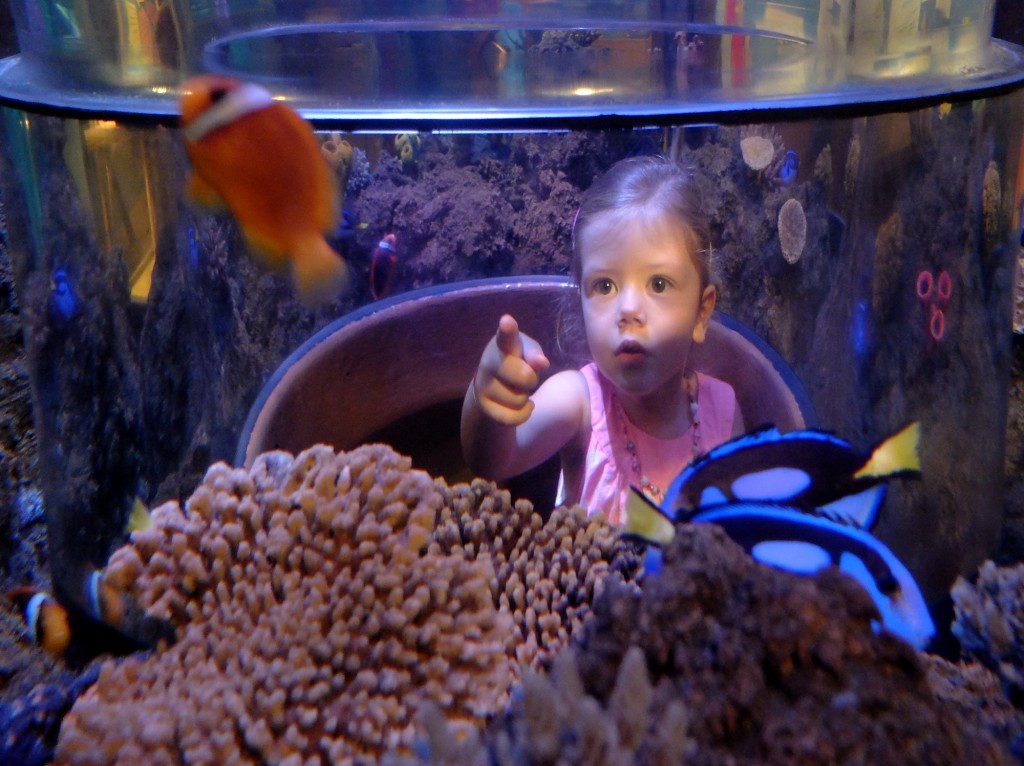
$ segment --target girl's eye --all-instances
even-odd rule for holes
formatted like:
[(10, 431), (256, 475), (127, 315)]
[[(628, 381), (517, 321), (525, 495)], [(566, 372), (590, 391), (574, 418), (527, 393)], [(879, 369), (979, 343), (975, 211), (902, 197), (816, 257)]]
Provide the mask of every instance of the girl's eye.
[(594, 293), (602, 295), (607, 295), (614, 291), (614, 286), (611, 280), (606, 278), (601, 278), (594, 281), (592, 288)]
[(669, 287), (669, 281), (664, 277), (653, 277), (651, 281), (651, 288), (654, 293), (664, 293)]

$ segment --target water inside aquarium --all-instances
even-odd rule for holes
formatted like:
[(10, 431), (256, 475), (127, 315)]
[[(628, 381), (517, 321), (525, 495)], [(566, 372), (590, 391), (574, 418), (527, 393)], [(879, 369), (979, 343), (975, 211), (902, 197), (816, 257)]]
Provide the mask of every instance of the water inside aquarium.
[[(23, 221), (8, 211), (13, 237), (40, 245), (31, 257), (19, 258), (17, 275), (32, 370), (38, 381), (38, 431), (54, 451), (43, 460), (49, 500), (89, 514), (96, 507), (115, 508), (107, 534), (115, 536), (134, 497), (153, 502), (188, 494), (212, 460), (233, 458), (236, 438), (261, 385), (292, 349), (333, 318), (416, 289), (489, 277), (568, 273), (571, 223), (582, 191), (618, 158), (663, 153), (696, 170), (714, 233), (721, 310), (743, 322), (781, 354), (807, 389), (821, 425), (865, 447), (912, 419), (924, 423), (924, 481), (899, 483), (891, 489), (886, 518), (896, 549), (921, 524), (966, 524), (960, 506), (998, 508), (1002, 450), (997, 435), (1004, 419), (1008, 323), (1014, 253), (1008, 246), (1018, 153), (1009, 137), (1021, 116), (1019, 98), (1005, 97), (981, 103), (942, 104), (913, 112), (844, 120), (556, 132), (440, 134), (317, 134), (345, 193), (341, 222), (328, 240), (349, 265), (352, 283), (340, 298), (311, 313), (295, 300), (289, 277), (269, 271), (251, 257), (235, 221), (226, 213), (210, 214), (185, 202), (182, 187), (189, 170), (176, 132), (54, 117), (19, 118), (38, 178)], [(364, 407), (387, 395), (387, 378), (374, 390), (338, 391), (338, 407)], [(803, 216), (805, 234), (798, 244), (785, 241), (783, 208)], [(743, 151), (752, 140), (771, 147), (767, 165), (754, 168)], [(379, 243), (393, 235), (397, 257), (391, 265), (373, 262)], [(977, 546), (999, 526), (995, 516), (978, 536)], [(485, 339), (493, 327), (472, 328)], [(452, 476), (465, 467), (454, 459)]]
[[(0, 93), (7, 136), (0, 179), (39, 434), (42, 485), (59, 588), (74, 601), (120, 540), (133, 503), (187, 497), (213, 461), (234, 460), (254, 402), (292, 352), (333, 321), (474, 280), (568, 275), (572, 224), (583, 191), (618, 159), (658, 154), (694, 169), (711, 227), (722, 312), (740, 323), (791, 370), (819, 426), (865, 450), (915, 419), (922, 427), (920, 479), (892, 481), (877, 532), (913, 570), (930, 598), (943, 594), (957, 573), (980, 560), (994, 546), (1002, 510), (1003, 437), (1022, 176), (1019, 126), (1024, 123), (1019, 49), (987, 41), (993, 7), (985, 2), (691, 2), (657, 12), (645, 3), (585, 3), (577, 16), (555, 13), (566, 4), (506, 3), (476, 17), (472, 4), (409, 16), (393, 8), (359, 21), (357, 3), (287, 5), (253, 2), (118, 4), (84, 16), (79, 3), (15, 3), (23, 55), (0, 62)], [(313, 310), (297, 300), (290, 278), (255, 259), (234, 216), (197, 205), (185, 192), (191, 170), (176, 117), (183, 79), (200, 71), (227, 74), (260, 83), (313, 121), (319, 150), (343, 193), (328, 242), (349, 267), (349, 286)], [(457, 442), (457, 399), (448, 396), (365, 435), (394, 441), (420, 465), (453, 480), (467, 477)], [(412, 375), (386, 342), (366, 353), (364, 364), (382, 371), (374, 382), (324, 381), (339, 412), (386, 410), (393, 374)], [(495, 332), (490, 323), (468, 314), (456, 333), (475, 349)], [(417, 325), (407, 331), (426, 349), (450, 346), (454, 340)], [(477, 360), (467, 356), (455, 374), (468, 383)], [(274, 162), (270, 149), (253, 152), (252, 163)]]

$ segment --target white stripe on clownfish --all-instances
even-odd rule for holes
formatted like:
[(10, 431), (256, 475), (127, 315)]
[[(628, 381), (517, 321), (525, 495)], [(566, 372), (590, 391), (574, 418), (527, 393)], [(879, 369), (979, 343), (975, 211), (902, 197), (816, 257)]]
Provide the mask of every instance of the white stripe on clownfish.
[(41, 610), (45, 602), (51, 599), (51, 596), (45, 592), (41, 591), (36, 593), (30, 598), (25, 607), (25, 621), (28, 635), (34, 641), (38, 640), (39, 619)]
[(242, 116), (267, 107), (274, 103), (272, 95), (265, 89), (249, 83), (244, 83), (229, 91), (203, 111), (190, 124), (183, 128), (184, 137), (190, 141), (197, 141), (218, 129), (234, 122)]

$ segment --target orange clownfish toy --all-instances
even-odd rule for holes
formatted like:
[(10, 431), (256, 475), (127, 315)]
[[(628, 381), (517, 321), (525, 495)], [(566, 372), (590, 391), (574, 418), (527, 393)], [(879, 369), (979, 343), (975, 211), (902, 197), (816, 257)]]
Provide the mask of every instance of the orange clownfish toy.
[(186, 149), (194, 170), (187, 194), (197, 202), (210, 206), (225, 205), (237, 220), (251, 248), (270, 268), (290, 268), (299, 299), (313, 306), (337, 295), (347, 281), (347, 265), (325, 240), (324, 234), (336, 230), (340, 207), (337, 180), (322, 154), (310, 125), (301, 116), (260, 87), (220, 76), (204, 75), (184, 82), (181, 103), (181, 119)]

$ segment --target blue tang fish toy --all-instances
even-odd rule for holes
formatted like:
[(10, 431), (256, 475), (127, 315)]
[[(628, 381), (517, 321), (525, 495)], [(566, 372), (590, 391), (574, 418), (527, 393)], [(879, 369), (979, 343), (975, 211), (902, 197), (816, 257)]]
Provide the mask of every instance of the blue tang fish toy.
[(59, 267), (51, 273), (50, 285), (51, 291), (50, 295), (51, 304), (62, 319), (70, 319), (77, 311), (77, 299), (66, 268)]
[(854, 523), (865, 528), (873, 526), (878, 508), (884, 498), (886, 480), (894, 476), (920, 472), (917, 448), (920, 432), (919, 424), (912, 423), (877, 446), (866, 457), (847, 442), (827, 432), (815, 430), (801, 430), (782, 434), (774, 427), (762, 428), (721, 445), (688, 465), (671, 485), (666, 495), (666, 509), (682, 520), (702, 509), (722, 504), (746, 501), (784, 503), (801, 510)]
[(799, 170), (799, 158), (796, 151), (791, 149), (786, 151), (784, 159), (778, 174), (781, 181), (786, 185), (793, 183), (797, 178)]
[(876, 521), (888, 478), (921, 470), (918, 456), (919, 424), (913, 423), (877, 446), (866, 456), (836, 436), (812, 429), (781, 434), (774, 428), (765, 428), (724, 443), (688, 465), (668, 489), (662, 507), (655, 506), (638, 491), (634, 491), (627, 509), (625, 535), (651, 543), (645, 559), (645, 570), (655, 575), (660, 567), (660, 548), (673, 540), (676, 522), (717, 523), (759, 562), (799, 574), (811, 574), (832, 564), (856, 579), (871, 597), (880, 615), (880, 625), (920, 649), (935, 635), (934, 625), (916, 581), (896, 556), (869, 531)]

